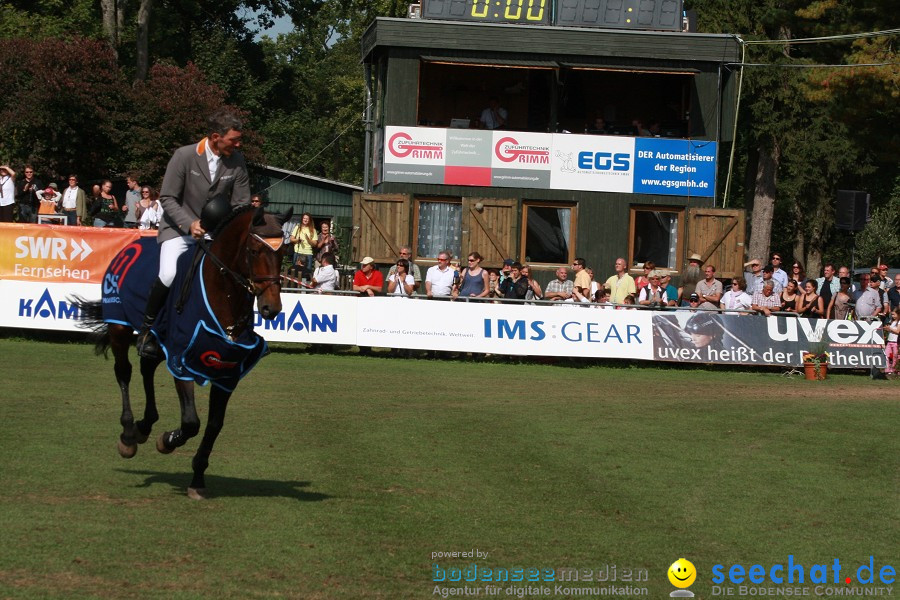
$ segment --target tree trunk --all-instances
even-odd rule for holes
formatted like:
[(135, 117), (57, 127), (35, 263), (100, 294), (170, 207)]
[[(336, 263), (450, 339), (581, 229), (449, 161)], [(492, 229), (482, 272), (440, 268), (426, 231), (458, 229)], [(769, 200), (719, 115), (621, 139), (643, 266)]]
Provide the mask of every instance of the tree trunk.
[(755, 187), (750, 240), (748, 250), (750, 258), (759, 258), (767, 262), (769, 253), (771, 233), (776, 195), (777, 170), (780, 157), (780, 153), (777, 143), (773, 140), (773, 146), (771, 150), (760, 143)]
[(118, 41), (118, 35), (117, 0), (100, 0), (102, 15), (103, 30), (108, 39), (115, 56), (117, 57)]
[(811, 247), (808, 252), (806, 264), (806, 272), (808, 278), (818, 278), (822, 273), (822, 252), (821, 248)]
[(148, 49), (149, 27), (149, 23), (153, 0), (141, 0), (137, 17), (136, 61), (135, 80), (142, 81), (146, 79), (149, 69), (149, 53)]

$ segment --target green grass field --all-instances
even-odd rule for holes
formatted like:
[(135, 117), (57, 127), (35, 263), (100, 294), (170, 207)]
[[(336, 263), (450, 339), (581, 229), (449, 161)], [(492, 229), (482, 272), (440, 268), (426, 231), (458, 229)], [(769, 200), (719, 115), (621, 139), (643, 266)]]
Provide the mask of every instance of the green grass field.
[[(206, 477), (211, 499), (199, 503), (184, 496), (198, 437), (170, 456), (159, 455), (149, 442), (127, 462), (116, 454), (120, 401), (110, 362), (96, 357), (87, 343), (35, 341), (1, 337), (0, 435), (0, 598), (434, 598), (433, 563), (443, 568), (507, 568), (648, 569), (647, 598), (665, 598), (673, 588), (665, 576), (670, 563), (684, 555), (700, 573), (692, 589), (698, 598), (710, 598), (712, 565), (785, 563), (789, 554), (805, 565), (834, 562), (899, 566), (898, 382), (874, 382), (860, 375), (830, 375), (825, 383), (783, 378), (775, 373), (651, 367), (610, 367), (397, 359), (279, 349), (261, 362), (236, 391)], [(177, 425), (179, 415), (171, 377), (158, 373), (161, 420), (153, 434)], [(432, 558), (434, 552), (485, 551), (488, 558)], [(140, 410), (144, 402), (136, 380), (132, 386)], [(205, 390), (200, 390), (201, 419), (206, 415)]]

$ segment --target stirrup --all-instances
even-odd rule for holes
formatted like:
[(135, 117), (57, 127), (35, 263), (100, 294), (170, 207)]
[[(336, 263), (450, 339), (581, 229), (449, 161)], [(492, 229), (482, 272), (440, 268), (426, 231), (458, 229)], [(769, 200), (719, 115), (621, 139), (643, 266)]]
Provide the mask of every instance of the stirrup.
[(141, 330), (138, 335), (136, 343), (137, 352), (140, 357), (152, 359), (158, 357), (161, 349), (156, 338), (152, 333), (149, 327), (145, 326)]

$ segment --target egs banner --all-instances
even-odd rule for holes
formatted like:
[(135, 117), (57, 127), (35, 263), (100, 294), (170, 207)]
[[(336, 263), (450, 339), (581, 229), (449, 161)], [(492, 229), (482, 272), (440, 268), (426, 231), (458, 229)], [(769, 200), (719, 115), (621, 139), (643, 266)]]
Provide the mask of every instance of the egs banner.
[(714, 197), (716, 170), (716, 142), (665, 138), (563, 134), (389, 126), (385, 128), (383, 156), (383, 181), (453, 185), (555, 189)]
[(42, 282), (68, 282), (99, 283), (112, 259), (123, 247), (145, 235), (155, 235), (155, 231), (142, 233), (138, 230), (26, 224), (0, 224), (0, 279)]

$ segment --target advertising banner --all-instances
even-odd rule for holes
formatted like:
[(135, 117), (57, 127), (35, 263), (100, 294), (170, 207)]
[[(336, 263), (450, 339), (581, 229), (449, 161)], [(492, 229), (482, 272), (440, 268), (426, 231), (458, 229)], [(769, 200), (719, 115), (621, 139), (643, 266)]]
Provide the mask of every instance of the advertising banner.
[(358, 345), (366, 346), (490, 353), (516, 355), (575, 356), (653, 360), (652, 314), (646, 311), (597, 310), (574, 305), (554, 306), (502, 305), (485, 303), (437, 302), (415, 298), (361, 298), (358, 303)]
[(676, 311), (665, 313), (654, 313), (653, 322), (655, 356), (656, 360), (724, 364), (802, 366), (803, 354), (820, 348), (830, 354), (828, 362), (830, 368), (885, 367), (884, 345), (880, 322), (814, 319), (778, 316), (732, 315), (706, 312)]
[(662, 194), (677, 194), (691, 196), (711, 197), (715, 186), (716, 162), (715, 143), (686, 140), (647, 138), (635, 138), (635, 150), (636, 154), (633, 193)]
[[(802, 366), (804, 352), (825, 350), (829, 353), (829, 368), (883, 368), (885, 364), (881, 322), (847, 321), (686, 311), (615, 310), (564, 304), (560, 306), (453, 302), (388, 297), (360, 298), (353, 296), (283, 292), (283, 311), (272, 322), (255, 315), (255, 330), (269, 342), (312, 343), (517, 355), (608, 358), (739, 365)], [(78, 311), (72, 302), (73, 295), (90, 300), (100, 299), (100, 285), (0, 280), (0, 326), (77, 332)]]
[(475, 186), (516, 187), (538, 189), (556, 189), (713, 197), (715, 192), (716, 142), (662, 138), (453, 129), (390, 126), (385, 128), (383, 181)]
[(140, 238), (141, 234), (138, 230), (26, 224), (1, 224), (0, 229), (0, 279), (43, 282), (68, 282), (99, 283), (112, 259), (123, 247)]

